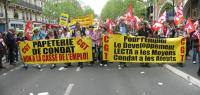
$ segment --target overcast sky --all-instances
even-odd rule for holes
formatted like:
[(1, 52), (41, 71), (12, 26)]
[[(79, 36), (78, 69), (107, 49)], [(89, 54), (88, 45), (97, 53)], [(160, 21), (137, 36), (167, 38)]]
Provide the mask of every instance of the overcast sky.
[(94, 10), (95, 14), (100, 15), (102, 9), (107, 2), (109, 0), (81, 0), (79, 1), (86, 3), (84, 4), (88, 5)]

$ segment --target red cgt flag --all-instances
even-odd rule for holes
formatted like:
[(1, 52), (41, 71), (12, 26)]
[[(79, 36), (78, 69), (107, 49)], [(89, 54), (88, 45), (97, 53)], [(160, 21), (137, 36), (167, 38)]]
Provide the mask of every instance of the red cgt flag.
[(185, 30), (189, 33), (193, 32), (194, 30), (195, 32), (195, 26), (192, 22), (190, 17), (189, 17), (185, 26)]
[(110, 19), (110, 18), (107, 19), (108, 29), (108, 33), (111, 34), (112, 34), (112, 23)]
[(25, 33), (25, 37), (29, 40), (33, 39), (31, 38), (32, 30), (32, 26), (30, 21), (27, 21), (26, 26), (24, 32)]
[(176, 15), (174, 17), (174, 23), (177, 25), (183, 22), (184, 20), (183, 9), (182, 2), (176, 9)]
[(195, 29), (198, 27), (199, 23), (198, 19), (196, 22), (194, 22)]
[(162, 25), (164, 24), (157, 22), (153, 24), (152, 29), (152, 30), (157, 31), (164, 26)]

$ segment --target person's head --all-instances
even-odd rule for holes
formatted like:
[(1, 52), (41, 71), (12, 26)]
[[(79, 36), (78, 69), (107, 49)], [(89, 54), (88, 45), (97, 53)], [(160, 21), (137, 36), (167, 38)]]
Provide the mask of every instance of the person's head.
[(16, 30), (14, 29), (9, 29), (9, 30), (12, 34), (16, 34)]
[(144, 29), (145, 28), (145, 24), (146, 23), (142, 22), (140, 24), (141, 29)]
[(46, 26), (42, 26), (41, 29), (42, 30), (46, 30)]
[(89, 31), (92, 32), (93, 32), (93, 28), (95, 28), (93, 26), (89, 26)]
[(64, 27), (63, 29), (63, 33), (65, 33), (69, 32), (69, 31), (68, 27)]
[(54, 36), (54, 34), (53, 30), (49, 30), (48, 32), (48, 36)]
[(39, 29), (34, 29), (33, 31), (34, 35), (39, 35)]
[(23, 37), (23, 32), (19, 32), (17, 36), (19, 37)]
[(76, 30), (80, 30), (80, 23), (78, 22), (76, 22)]
[(182, 23), (180, 26), (180, 30), (183, 31), (185, 30), (184, 25)]

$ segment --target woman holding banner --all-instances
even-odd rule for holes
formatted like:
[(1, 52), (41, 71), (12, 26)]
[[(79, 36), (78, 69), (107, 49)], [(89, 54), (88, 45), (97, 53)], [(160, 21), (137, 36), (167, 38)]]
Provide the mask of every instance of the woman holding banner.
[[(121, 19), (118, 24), (118, 27), (121, 35), (126, 36), (128, 35), (129, 29), (128, 31), (128, 26), (124, 21), (124, 19)], [(120, 65), (119, 63), (118, 67), (120, 70), (122, 66), (127, 67), (127, 64), (124, 62), (120, 62)]]
[[(35, 28), (33, 31), (32, 39), (33, 41), (38, 40), (42, 40), (43, 39), (41, 35), (40, 37), (40, 33), (39, 29)], [(38, 64), (38, 69), (41, 69), (42, 65)]]
[(92, 49), (93, 61), (89, 63), (92, 65), (93, 65), (96, 59), (95, 60), (96, 54), (96, 48), (95, 43), (96, 39), (95, 34), (96, 34), (93, 29), (94, 27), (93, 26), (89, 26), (89, 31), (86, 32), (86, 36), (90, 37), (92, 40)]
[(97, 52), (97, 58), (100, 64), (100, 66), (104, 66), (102, 65), (107, 66), (107, 64), (102, 64), (102, 30), (103, 29), (99, 28), (94, 32), (96, 32), (95, 35), (96, 41), (95, 41)]
[[(72, 38), (72, 36), (68, 28), (69, 27), (64, 27), (62, 31), (61, 38), (62, 39), (67, 39)], [(71, 63), (65, 63), (66, 67), (65, 65), (65, 68), (71, 67)]]
[[(57, 36), (55, 36), (56, 29), (55, 31), (49, 30), (47, 36), (45, 38), (46, 40), (57, 39)], [(50, 69), (54, 69), (56, 66), (56, 64), (52, 64)]]
[[(81, 32), (81, 30), (79, 22), (76, 22), (76, 24), (75, 28), (72, 32), (72, 37), (74, 37), (78, 38), (82, 37)], [(83, 68), (83, 62), (78, 62), (78, 66), (81, 68)]]

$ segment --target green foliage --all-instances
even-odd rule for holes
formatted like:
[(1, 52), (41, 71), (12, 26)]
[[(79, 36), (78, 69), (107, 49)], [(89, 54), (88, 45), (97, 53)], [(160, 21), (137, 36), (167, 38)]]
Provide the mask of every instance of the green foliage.
[(64, 0), (63, 2), (59, 3), (53, 3), (53, 1), (52, 0), (48, 0), (45, 2), (45, 6), (44, 4), (42, 15), (47, 18), (51, 20), (57, 19), (58, 20), (60, 16), (61, 13), (65, 13), (69, 14), (70, 17), (82, 16), (88, 13), (93, 13), (94, 15), (94, 11), (89, 7), (87, 9), (83, 10), (81, 7), (81, 6), (77, 0)]
[(95, 14), (93, 9), (91, 7), (87, 6), (84, 8), (84, 15), (93, 14)]
[(116, 18), (125, 14), (128, 10), (128, 9), (130, 2), (132, 2), (133, 8), (133, 12), (134, 14), (132, 15), (135, 15), (139, 17), (144, 15), (146, 11), (145, 9), (145, 5), (142, 1), (141, 3), (141, 0), (109, 0), (102, 10), (101, 14), (101, 18), (102, 20), (106, 20), (108, 17), (112, 19), (116, 19)]

